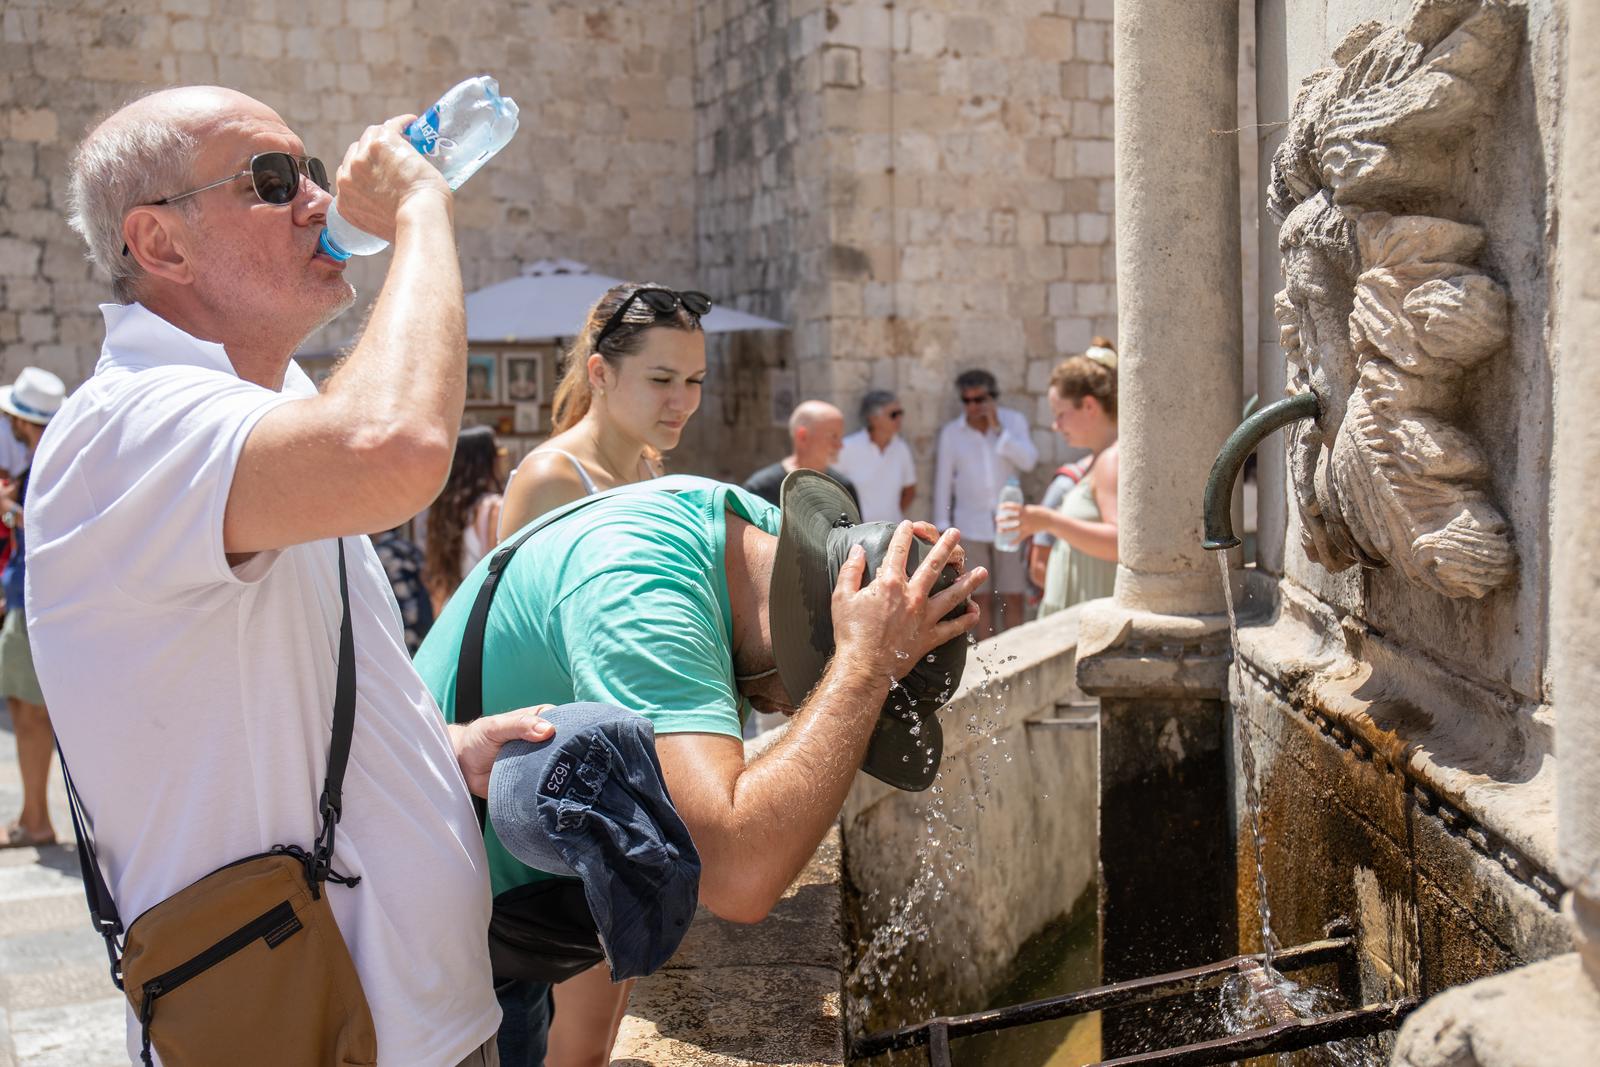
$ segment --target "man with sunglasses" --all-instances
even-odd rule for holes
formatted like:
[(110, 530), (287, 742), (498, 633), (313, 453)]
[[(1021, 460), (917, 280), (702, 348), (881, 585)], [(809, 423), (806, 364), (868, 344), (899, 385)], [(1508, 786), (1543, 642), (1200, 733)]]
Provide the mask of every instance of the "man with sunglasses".
[(897, 523), (904, 519), (916, 492), (916, 466), (910, 447), (901, 435), (905, 409), (893, 392), (874, 389), (865, 394), (860, 405), (862, 428), (844, 439), (836, 465), (856, 485), (864, 521)]
[(963, 413), (942, 428), (937, 444), (933, 522), (940, 526), (955, 525), (962, 530), (969, 560), (983, 565), (993, 574), (992, 596), (981, 594), (976, 598), (982, 615), (976, 633), (981, 638), (1022, 622), (1025, 570), (1021, 553), (995, 550), (995, 516), (1001, 491), (1008, 479), (1035, 466), (1039, 458), (1026, 417), (1019, 412), (997, 406), (999, 391), (995, 377), (987, 370), (971, 368), (955, 379)]
[[(393, 595), (365, 532), (393, 527), (425, 506), (447, 474), (463, 404), (466, 359), (463, 298), (448, 185), (400, 134), (409, 115), (369, 128), (338, 169), (340, 210), (355, 226), (393, 241), (392, 261), (359, 343), (320, 393), (289, 357), (305, 338), (355, 301), (342, 265), (317, 252), (330, 199), (327, 172), (272, 109), (230, 89), (195, 87), (151, 93), (116, 112), (87, 135), (71, 164), (71, 220), (119, 301), (102, 306), (108, 329), (97, 369), (54, 419), (33, 466), (27, 606), (39, 673), (117, 910), (129, 920), (221, 866), (281, 844), (308, 846), (318, 832), (339, 664), (354, 666), (355, 712), (331, 868), (354, 881), (324, 889), (366, 995), (383, 1064), (491, 1064), (498, 1017), (484, 939), (489, 907), (485, 853), (467, 790), (484, 793), (493, 756), (508, 738), (547, 738), (551, 727), (527, 711), (448, 729), (409, 660)], [(341, 651), (341, 620), (350, 620), (353, 656)]]

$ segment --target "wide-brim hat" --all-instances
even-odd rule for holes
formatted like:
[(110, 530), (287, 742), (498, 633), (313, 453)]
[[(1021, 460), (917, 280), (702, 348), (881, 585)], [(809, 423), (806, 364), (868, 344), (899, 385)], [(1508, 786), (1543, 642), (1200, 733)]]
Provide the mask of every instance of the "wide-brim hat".
[(29, 366), (22, 369), (14, 383), (0, 388), (0, 410), (30, 423), (44, 426), (58, 412), (64, 400), (66, 391), (63, 381), (56, 375), (40, 368)]
[[(799, 468), (787, 475), (780, 489), (781, 524), (773, 569), (769, 606), (774, 653), (780, 677), (792, 698), (803, 701), (818, 681), (835, 649), (831, 605), (838, 574), (852, 547), (859, 543), (866, 552), (868, 581), (882, 563), (897, 526), (891, 523), (862, 523), (854, 501), (844, 488), (821, 472)], [(966, 661), (966, 641), (960, 634), (914, 664), (905, 678), (891, 689), (883, 705), (862, 766), (863, 771), (897, 788), (913, 792), (927, 788), (936, 776), (942, 751), (942, 731), (936, 713), (959, 685)], [(914, 537), (907, 563), (909, 576), (933, 547)], [(934, 585), (935, 593), (947, 587), (960, 576), (953, 565), (947, 565)], [(946, 618), (955, 617), (966, 609), (963, 603)]]
[(487, 793), (489, 822), (500, 842), (514, 857), (536, 870), (579, 879), (614, 981), (650, 974), (666, 962), (679, 945), (696, 911), (701, 862), (688, 830), (671, 801), (655, 749), (652, 723), (633, 711), (596, 703), (573, 703), (544, 712), (556, 733), (542, 742), (507, 741), (493, 764)]

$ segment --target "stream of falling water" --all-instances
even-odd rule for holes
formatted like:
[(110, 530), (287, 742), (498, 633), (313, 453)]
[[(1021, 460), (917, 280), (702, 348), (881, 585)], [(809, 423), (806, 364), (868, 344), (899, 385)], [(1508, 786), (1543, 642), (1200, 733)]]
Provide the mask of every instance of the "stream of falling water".
[[(989, 798), (996, 758), (1007, 764), (1013, 759), (1000, 732), (1004, 706), (1013, 683), (1003, 675), (1004, 665), (1017, 657), (996, 658), (970, 646), (968, 671), (982, 672), (973, 692), (964, 732), (978, 739), (968, 753), (975, 780), (960, 776), (958, 785), (947, 782), (942, 773), (928, 790), (929, 799), (915, 849), (916, 874), (905, 890), (889, 899), (886, 917), (874, 927), (845, 983), (850, 1017), (859, 1024), (870, 1018), (876, 1001), (890, 992), (915, 945), (940, 939), (932, 924), (938, 906), (963, 877), (970, 877), (977, 865), (976, 823)], [(914, 992), (905, 995), (901, 1009), (907, 1020), (923, 1017), (935, 1010), (913, 960), (903, 977)], [(924, 749), (925, 759), (938, 758), (931, 748)], [(912, 728), (913, 737), (920, 735), (920, 728)], [(947, 720), (947, 731), (957, 725)]]
[[(1264, 862), (1265, 841), (1258, 780), (1251, 740), (1248, 715), (1242, 709), (1234, 707), (1234, 716), (1236, 721), (1242, 773), (1245, 780), (1245, 796), (1252, 837), (1256, 880), (1257, 905), (1266, 974), (1275, 978), (1274, 960), (1278, 947), (1273, 931)], [(1219, 564), (1229, 624), (1231, 659), (1229, 670), (1230, 692), (1235, 688), (1231, 683), (1239, 670), (1238, 627), (1231, 583), (1231, 573), (1227, 551), (1220, 551), (1216, 553)]]
[[(1245, 781), (1245, 797), (1252, 837), (1258, 914), (1260, 922), (1265, 982), (1252, 982), (1240, 974), (1224, 985), (1220, 1008), (1222, 1020), (1231, 1032), (1241, 1032), (1274, 1022), (1273, 1008), (1286, 1005), (1302, 1019), (1341, 1009), (1337, 996), (1329, 990), (1301, 985), (1279, 973), (1272, 962), (1279, 948), (1273, 929), (1264, 861), (1266, 841), (1261, 810), (1260, 790), (1248, 716), (1244, 709), (1234, 705), (1241, 772)], [(1369, 1039), (1347, 1039), (1301, 1053), (1341, 1067), (1379, 1067), (1386, 1061), (1380, 1049)], [(1232, 684), (1234, 678), (1241, 677), (1237, 620), (1227, 551), (1217, 552), (1229, 623), (1232, 658), (1229, 669), (1229, 704), (1233, 705), (1233, 694), (1243, 688)], [(1290, 1054), (1277, 1055), (1279, 1065), (1288, 1063)]]

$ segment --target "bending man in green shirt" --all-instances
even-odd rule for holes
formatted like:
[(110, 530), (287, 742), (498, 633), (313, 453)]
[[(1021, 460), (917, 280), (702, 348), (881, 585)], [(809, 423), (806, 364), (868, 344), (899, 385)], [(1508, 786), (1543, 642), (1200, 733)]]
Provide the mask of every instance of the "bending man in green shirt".
[[(957, 531), (947, 531), (911, 578), (904, 574), (913, 525), (902, 524), (877, 575), (866, 575), (864, 554), (855, 548), (840, 570), (830, 603), (836, 652), (811, 693), (788, 694), (775, 667), (769, 616), (769, 587), (780, 522), (779, 509), (735, 486), (679, 475), (586, 498), (532, 536), (510, 559), (489, 616), (484, 645), (484, 709), (492, 714), (540, 703), (602, 702), (633, 710), (651, 719), (668, 788), (702, 859), (700, 899), (713, 913), (735, 922), (754, 923), (770, 912), (837, 818), (893, 681), (932, 650), (976, 625), (976, 608), (943, 622), (987, 577), (977, 568), (939, 594), (929, 594), (943, 565), (960, 559)], [(487, 558), (474, 569), (445, 609), (417, 655), (416, 667), (452, 722), (457, 660), (467, 616), (489, 565)], [(497, 974), (503, 1009), (501, 1052), (509, 1067), (524, 1067), (505, 1055), (525, 1030), (532, 1044), (524, 1063), (541, 1063), (548, 987)], [(490, 828), (485, 832), (496, 901), (548, 890), (552, 877), (525, 867), (504, 849)], [(747, 765), (739, 725), (750, 707), (793, 715), (786, 736)], [(914, 532), (931, 542), (934, 528), (925, 524)]]

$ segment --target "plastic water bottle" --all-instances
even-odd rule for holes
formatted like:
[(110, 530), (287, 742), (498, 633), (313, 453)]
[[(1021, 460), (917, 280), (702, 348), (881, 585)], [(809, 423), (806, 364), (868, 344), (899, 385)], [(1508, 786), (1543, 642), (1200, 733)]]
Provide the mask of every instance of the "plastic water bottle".
[[(1017, 477), (1011, 476), (1000, 493), (998, 504), (1002, 509), (1007, 503), (1020, 505), (1024, 503), (1024, 495)], [(1020, 546), (1020, 538), (1015, 530), (1002, 530), (997, 526), (994, 544), (996, 550), (1007, 552), (1017, 552)]]
[[(441, 171), (452, 191), (460, 186), (512, 139), (518, 127), (518, 108), (514, 100), (500, 95), (496, 79), (482, 74), (454, 86), (435, 105), (406, 128), (405, 133), (411, 144)], [(389, 246), (387, 241), (357, 229), (338, 213), (337, 197), (328, 210), (326, 227), (320, 237), (321, 252), (341, 262), (355, 255), (372, 255)]]

